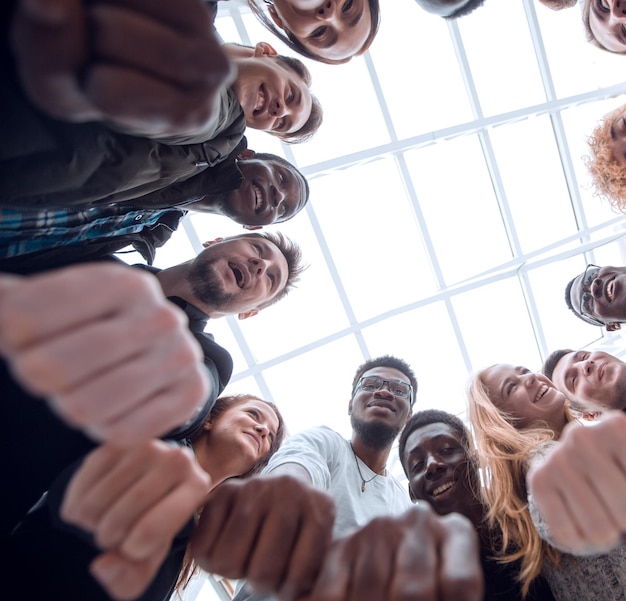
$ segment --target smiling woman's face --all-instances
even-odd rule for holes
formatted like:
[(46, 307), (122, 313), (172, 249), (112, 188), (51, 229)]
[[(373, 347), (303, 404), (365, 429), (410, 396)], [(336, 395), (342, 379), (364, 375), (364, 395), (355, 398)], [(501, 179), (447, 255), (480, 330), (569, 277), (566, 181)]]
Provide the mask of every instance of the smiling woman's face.
[(499, 364), (486, 369), (482, 378), (490, 399), (496, 408), (515, 419), (514, 426), (519, 429), (536, 425), (540, 422), (546, 423), (555, 430), (559, 430), (563, 423), (565, 395), (556, 389), (553, 383), (542, 374), (536, 374), (524, 367), (504, 364)]
[(311, 53), (322, 58), (339, 61), (349, 58), (360, 52), (370, 35), (372, 26), (370, 5), (368, 0), (321, 0), (315, 8), (303, 10), (295, 7), (290, 0), (275, 0), (269, 7), (269, 13), (277, 27), (292, 34)]
[(621, 53), (626, 53), (626, 5), (623, 0), (587, 0), (584, 11), (588, 13), (588, 20), (589, 28), (595, 39), (603, 48), (612, 52)]

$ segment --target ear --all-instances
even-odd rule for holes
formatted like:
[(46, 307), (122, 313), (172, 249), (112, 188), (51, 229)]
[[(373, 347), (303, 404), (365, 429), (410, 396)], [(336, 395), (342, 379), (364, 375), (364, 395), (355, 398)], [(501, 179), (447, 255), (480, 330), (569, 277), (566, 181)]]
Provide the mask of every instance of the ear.
[(240, 160), (244, 160), (252, 158), (256, 155), (255, 151), (251, 149), (245, 149), (237, 155), (237, 159)]
[(595, 421), (601, 418), (602, 412), (600, 411), (584, 411), (582, 414), (582, 418), (586, 421)]
[(285, 28), (282, 20), (279, 16), (273, 4), (269, 4), (271, 5), (268, 5), (268, 11), (270, 16), (274, 23), (279, 29), (284, 30)]
[(348, 408), (348, 415), (351, 415), (352, 411), (352, 399), (349, 403)]
[(238, 314), (238, 318), (239, 320), (243, 320), (254, 316), (258, 314), (258, 310), (257, 309), (254, 309), (241, 313)]
[(205, 431), (210, 431), (212, 428), (213, 424), (213, 420), (210, 418), (206, 420), (205, 421), (202, 429)]
[(259, 230), (263, 229), (262, 228), (260, 225), (254, 226), (243, 225), (243, 228), (250, 231)]
[(271, 56), (277, 56), (278, 54), (276, 50), (267, 42), (260, 42), (255, 46), (254, 53), (254, 57)]
[(408, 484), (408, 490), (410, 498), (413, 503), (416, 503), (418, 500), (415, 496), (413, 492), (410, 484)]
[(610, 322), (605, 324), (607, 332), (608, 331), (616, 331), (621, 329), (621, 323), (619, 322)]
[(207, 241), (203, 242), (202, 246), (205, 248), (207, 248), (214, 244), (215, 244), (222, 241), (224, 239), (222, 238), (216, 238), (216, 239), (209, 241)]

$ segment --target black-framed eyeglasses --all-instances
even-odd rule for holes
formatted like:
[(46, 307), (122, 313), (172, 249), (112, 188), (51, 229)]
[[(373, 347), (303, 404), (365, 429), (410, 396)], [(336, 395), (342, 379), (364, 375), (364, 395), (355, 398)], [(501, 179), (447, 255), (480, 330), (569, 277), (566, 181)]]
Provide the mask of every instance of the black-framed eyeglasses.
[(374, 392), (382, 389), (385, 384), (386, 384), (389, 391), (395, 396), (399, 398), (408, 398), (411, 405), (412, 403), (412, 388), (411, 384), (400, 380), (390, 380), (381, 378), (377, 376), (362, 376), (356, 386), (355, 391), (360, 389), (366, 392)]
[[(592, 293), (589, 290), (581, 294), (579, 309), (579, 313), (583, 320), (592, 325), (601, 326), (606, 325), (592, 315), (595, 300)], [(598, 275), (600, 267), (593, 264), (588, 264), (581, 280), (581, 286), (589, 288)]]

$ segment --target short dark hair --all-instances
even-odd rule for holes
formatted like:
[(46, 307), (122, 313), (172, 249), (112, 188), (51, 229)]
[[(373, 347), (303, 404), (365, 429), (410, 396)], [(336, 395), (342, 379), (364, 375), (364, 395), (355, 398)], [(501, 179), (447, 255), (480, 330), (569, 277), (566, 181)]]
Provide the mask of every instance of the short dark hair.
[(469, 0), (465, 5), (461, 7), (457, 10), (449, 15), (444, 17), (446, 19), (456, 19), (468, 15), (476, 9), (483, 5), (485, 0)]
[(569, 353), (576, 352), (572, 349), (560, 349), (553, 352), (546, 358), (541, 369), (542, 373), (548, 378), (552, 380), (554, 370), (556, 366), (562, 358)]
[(363, 374), (371, 369), (378, 367), (387, 367), (396, 369), (404, 374), (410, 381), (412, 388), (412, 392), (411, 407), (415, 401), (418, 386), (417, 379), (414, 372), (408, 363), (404, 360), (391, 355), (385, 355), (380, 357), (368, 360), (361, 364), (357, 370), (352, 381), (352, 398), (356, 391), (356, 387)]
[(407, 440), (411, 433), (418, 429), (430, 424), (437, 423), (443, 423), (449, 426), (460, 434), (460, 439), (468, 456), (473, 456), (469, 430), (460, 418), (444, 411), (433, 409), (429, 409), (418, 412), (411, 417), (403, 429), (400, 436), (399, 443), (399, 453), (400, 461), (407, 477), (408, 475), (404, 462), (404, 453), (406, 446)]
[(236, 237), (253, 237), (262, 238), (272, 243), (277, 246), (284, 256), (287, 262), (288, 268), (288, 276), (287, 281), (283, 289), (273, 298), (269, 301), (261, 305), (260, 308), (265, 308), (277, 302), (286, 296), (295, 286), (299, 280), (302, 274), (308, 267), (303, 261), (301, 249), (298, 244), (294, 242), (279, 232), (256, 232), (249, 234), (243, 234)]
[[(290, 48), (299, 54), (309, 59), (324, 63), (333, 65), (347, 63), (352, 57), (350, 56), (343, 59), (329, 59), (316, 54), (310, 51), (289, 31), (279, 29), (267, 15), (264, 8), (265, 4), (265, 0), (248, 0), (248, 4), (252, 12), (264, 27)], [(366, 52), (373, 42), (379, 29), (380, 21), (380, 11), (379, 0), (368, 0), (371, 17), (371, 26), (369, 34), (363, 45), (355, 55), (360, 55)]]
[(304, 183), (305, 198), (302, 206), (305, 206), (309, 199), (310, 193), (310, 189), (308, 181), (298, 168), (281, 156), (270, 153), (255, 153), (254, 158), (260, 160), (271, 162), (273, 161), (283, 165), (287, 169), (298, 174), (302, 179)]

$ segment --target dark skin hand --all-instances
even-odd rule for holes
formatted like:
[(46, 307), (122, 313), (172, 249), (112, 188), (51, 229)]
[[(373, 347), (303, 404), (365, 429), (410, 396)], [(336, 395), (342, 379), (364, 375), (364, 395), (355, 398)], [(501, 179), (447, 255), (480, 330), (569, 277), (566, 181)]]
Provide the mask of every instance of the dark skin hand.
[(174, 2), (153, 2), (149, 0), (98, 0), (88, 3), (83, 0), (19, 0), (11, 28), (11, 41), (18, 71), (24, 90), (34, 104), (50, 116), (73, 121), (106, 120), (131, 133), (148, 137), (186, 136), (199, 134), (214, 127), (219, 92), (234, 79), (234, 70), (213, 30), (209, 12), (201, 0), (178, 0)]
[(235, 579), (246, 577), (253, 589), (262, 594), (274, 591), (282, 601), (297, 599), (311, 590), (330, 544), (335, 513), (334, 503), (330, 496), (291, 476), (255, 477), (248, 480), (224, 482), (211, 493), (203, 509), (191, 543), (192, 554), (202, 569)]
[(313, 592), (300, 601), (419, 601), (481, 601), (483, 597), (483, 579), (479, 556), (477, 536), (470, 522), (458, 513), (442, 517), (436, 515), (427, 504), (422, 503), (398, 517), (377, 518), (352, 535), (334, 542), (325, 559), (323, 567)]

